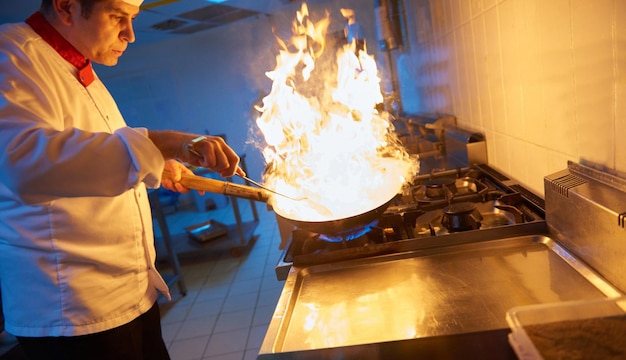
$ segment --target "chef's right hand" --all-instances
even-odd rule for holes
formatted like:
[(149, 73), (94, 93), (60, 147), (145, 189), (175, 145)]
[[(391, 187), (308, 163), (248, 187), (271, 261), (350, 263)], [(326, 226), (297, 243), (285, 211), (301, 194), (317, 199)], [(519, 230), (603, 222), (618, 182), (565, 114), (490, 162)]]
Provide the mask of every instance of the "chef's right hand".
[[(182, 174), (193, 175), (192, 171), (184, 165), (178, 161), (173, 159), (167, 159), (165, 163), (164, 169), (161, 181), (161, 185), (165, 188), (173, 192), (188, 193), (190, 190), (180, 183)], [(199, 194), (203, 195), (205, 191), (198, 190)]]

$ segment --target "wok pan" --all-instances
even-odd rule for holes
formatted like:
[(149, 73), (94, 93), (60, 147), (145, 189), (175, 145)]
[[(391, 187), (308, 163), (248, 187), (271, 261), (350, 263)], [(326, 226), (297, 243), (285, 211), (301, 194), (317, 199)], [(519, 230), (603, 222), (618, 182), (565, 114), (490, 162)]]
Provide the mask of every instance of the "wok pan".
[[(384, 212), (394, 199), (396, 194), (377, 206), (350, 217), (320, 221), (308, 221), (300, 219), (295, 219), (287, 215), (278, 208), (273, 209), (277, 216), (285, 220), (298, 228), (308, 231), (323, 234), (339, 234), (360, 227), (367, 225), (383, 214)], [(266, 189), (217, 180), (189, 174), (183, 174), (180, 183), (187, 188), (238, 197), (267, 203), (270, 198), (274, 195)], [(314, 206), (317, 204), (310, 204)]]
[(290, 218), (289, 216), (282, 214), (281, 209), (273, 208), (277, 216), (287, 221), (298, 228), (312, 232), (329, 235), (334, 235), (348, 232), (353, 229), (357, 229), (369, 224), (382, 215), (393, 201), (395, 196), (373, 209), (367, 211), (356, 215), (344, 218), (321, 221), (307, 221)]

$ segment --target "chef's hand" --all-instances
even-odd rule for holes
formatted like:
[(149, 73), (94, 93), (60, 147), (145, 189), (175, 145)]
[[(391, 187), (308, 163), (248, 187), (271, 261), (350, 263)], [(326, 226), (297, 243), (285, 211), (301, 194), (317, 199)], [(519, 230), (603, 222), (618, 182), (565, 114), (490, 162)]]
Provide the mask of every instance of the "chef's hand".
[(209, 136), (207, 135), (194, 138), (188, 141), (183, 147), (183, 153), (182, 160), (190, 164), (207, 168), (218, 173), (223, 177), (229, 177), (235, 174), (246, 175), (238, 165), (240, 160), (239, 156), (232, 150), (220, 136)]
[(223, 177), (229, 177), (235, 174), (246, 175), (238, 166), (240, 159), (238, 155), (231, 149), (221, 137), (208, 135), (203, 136), (170, 130), (149, 130), (148, 136), (161, 152), (165, 159), (176, 159), (194, 166), (204, 167), (219, 173)]
[[(191, 190), (183, 186), (180, 182), (182, 173), (193, 175), (193, 172), (184, 165), (177, 161), (172, 159), (170, 159), (165, 161), (165, 165), (161, 183), (163, 187), (171, 191), (183, 193), (187, 193)], [(204, 194), (204, 191), (198, 190), (201, 196)]]

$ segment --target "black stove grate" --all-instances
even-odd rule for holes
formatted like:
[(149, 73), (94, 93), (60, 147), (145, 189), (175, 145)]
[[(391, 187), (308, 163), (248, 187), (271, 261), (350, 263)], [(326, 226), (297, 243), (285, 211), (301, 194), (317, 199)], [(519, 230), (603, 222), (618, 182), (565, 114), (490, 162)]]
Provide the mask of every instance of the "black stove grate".
[[(463, 236), (480, 237), (480, 233), (488, 229), (501, 228), (527, 222), (545, 222), (545, 204), (544, 200), (487, 165), (479, 165), (469, 168), (418, 176), (411, 182), (409, 188), (390, 205), (365, 234), (352, 240), (347, 239), (332, 243), (325, 241), (320, 235), (297, 229), (292, 232), (283, 262), (298, 265), (324, 263), (351, 258), (374, 256), (398, 251), (412, 241), (434, 241), (438, 238), (453, 236)], [(477, 203), (483, 217), (481, 226), (465, 229), (461, 231), (446, 229), (442, 223), (443, 209), (454, 204), (469, 203)], [(441, 200), (415, 196), (415, 191), (422, 191), (425, 183), (439, 177), (451, 177), (459, 181), (471, 181), (471, 186), (465, 188), (461, 184), (462, 193), (458, 194), (448, 194)]]

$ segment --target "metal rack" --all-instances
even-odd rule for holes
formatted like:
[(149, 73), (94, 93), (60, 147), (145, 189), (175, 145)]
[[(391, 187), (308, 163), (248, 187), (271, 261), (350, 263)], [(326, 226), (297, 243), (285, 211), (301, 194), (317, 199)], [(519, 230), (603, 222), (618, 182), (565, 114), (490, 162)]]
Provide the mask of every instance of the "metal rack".
[[(225, 235), (207, 242), (203, 243), (187, 238), (187, 241), (178, 241), (174, 244), (174, 248), (177, 254), (182, 255), (201, 253), (210, 250), (222, 250), (226, 249), (230, 251), (231, 256), (236, 257), (241, 256), (243, 250), (252, 245), (255, 239), (254, 232), (259, 221), (259, 217), (255, 201), (251, 200), (242, 199), (232, 196), (228, 196), (229, 202), (232, 207), (235, 219), (235, 223), (226, 225), (228, 231)], [(246, 220), (241, 216), (241, 204), (247, 204), (250, 206), (251, 218)], [(245, 154), (240, 155), (240, 166), (247, 174), (246, 158)], [(226, 181), (234, 182), (233, 176)], [(245, 185), (252, 186), (247, 180)]]
[[(159, 199), (157, 190), (149, 191), (149, 196), (153, 214), (156, 219), (162, 235), (163, 244), (157, 244), (157, 250), (160, 259), (168, 261), (172, 268), (172, 275), (164, 274), (165, 279), (169, 286), (177, 283), (181, 293), (186, 295), (186, 286), (181, 272), (179, 260), (179, 256), (194, 255), (219, 250), (229, 250), (232, 257), (240, 257), (246, 248), (252, 246), (256, 237), (254, 233), (259, 221), (259, 217), (255, 201), (239, 199), (228, 195), (235, 219), (235, 223), (226, 225), (227, 231), (225, 235), (219, 237), (203, 243), (192, 239), (186, 234), (178, 235), (173, 238), (169, 230), (165, 213)], [(250, 207), (252, 218), (246, 221), (242, 218), (239, 200), (244, 204), (248, 203)], [(245, 153), (241, 158), (240, 166), (246, 173)], [(253, 186), (249, 182), (245, 181), (246, 185)], [(227, 180), (233, 182), (232, 178)]]
[(161, 231), (164, 249), (164, 252), (156, 251), (167, 260), (172, 268), (172, 274), (163, 274), (165, 280), (168, 286), (172, 286), (173, 284), (177, 283), (179, 290), (184, 297), (188, 291), (182, 274), (178, 257), (172, 245), (172, 239), (158, 194), (158, 190), (153, 190), (149, 192), (149, 199), (152, 210), (152, 214), (156, 219)]

